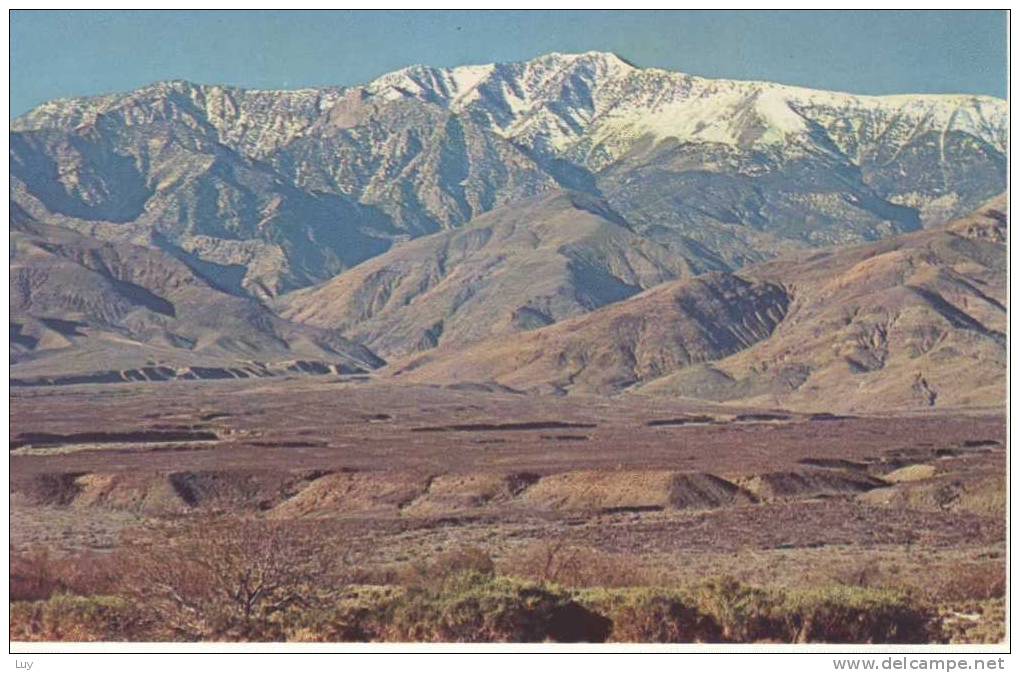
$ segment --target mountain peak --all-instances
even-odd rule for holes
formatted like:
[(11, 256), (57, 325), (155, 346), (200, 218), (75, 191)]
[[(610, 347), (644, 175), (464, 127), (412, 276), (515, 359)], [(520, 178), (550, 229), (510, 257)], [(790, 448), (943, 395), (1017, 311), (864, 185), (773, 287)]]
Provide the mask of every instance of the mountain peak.
[[(411, 66), (361, 86), (271, 91), (166, 81), (121, 94), (47, 103), (11, 124), (10, 161), (13, 225), (31, 220), (76, 229), (98, 250), (104, 241), (147, 240), (159, 249), (152, 269), (170, 266), (242, 299), (288, 307), (288, 316), (355, 338), (385, 357), (539, 328), (623, 299), (664, 281), (707, 271), (729, 271), (803, 248), (864, 242), (942, 224), (1007, 188), (1009, 120), (1007, 103), (967, 97), (858, 96), (757, 82), (711, 79), (631, 64), (613, 52), (550, 53), (528, 61), (447, 68)], [(23, 335), (65, 348), (68, 336), (45, 327), (48, 316), (88, 313), (89, 324), (170, 344), (185, 361), (215, 342), (232, 351), (281, 352), (266, 330), (242, 321), (218, 334), (215, 313), (190, 326), (167, 322), (179, 289), (125, 250), (121, 265), (54, 257), (30, 242), (15, 251), (26, 260), (19, 278), (25, 312)], [(680, 316), (660, 334), (666, 347), (640, 356), (625, 339), (594, 351), (566, 349), (618, 381), (632, 381), (686, 359), (723, 356), (765, 334), (784, 298), (731, 282), (686, 289), (678, 298), (721, 318), (715, 331), (702, 340), (698, 321)], [(998, 358), (1004, 300), (973, 297), (974, 317), (957, 319), (918, 294), (936, 312), (916, 348), (925, 353), (950, 326), (989, 336), (988, 353)], [(998, 246), (1006, 237), (1003, 209), (990, 206), (991, 223), (960, 223), (948, 234)], [(597, 344), (605, 332), (632, 333), (630, 313), (588, 331)], [(891, 254), (874, 263), (884, 277), (899, 279), (908, 261)], [(881, 366), (883, 355), (874, 349), (840, 365), (864, 370)], [(865, 332), (840, 331), (840, 343), (877, 343), (872, 328)], [(715, 299), (728, 293), (747, 302), (731, 319)], [(68, 270), (67, 281), (35, 289), (54, 264)], [(983, 291), (996, 279), (1000, 264), (975, 275)], [(121, 282), (143, 287), (167, 303), (121, 288)], [(944, 276), (931, 269), (911, 274), (910, 283)], [(914, 289), (893, 285), (889, 298), (899, 302)], [(696, 330), (674, 350), (672, 332)], [(324, 332), (294, 332), (296, 339), (325, 339)], [(762, 320), (728, 331), (746, 316)], [(816, 314), (829, 320), (822, 293)], [(61, 292), (77, 279), (88, 287)], [(950, 299), (961, 290), (946, 284)]]
[(590, 50), (585, 52), (551, 52), (545, 55), (530, 60), (539, 60), (543, 58), (555, 57), (572, 60), (596, 61), (624, 66), (630, 68), (637, 68), (636, 65), (614, 52), (597, 50)]

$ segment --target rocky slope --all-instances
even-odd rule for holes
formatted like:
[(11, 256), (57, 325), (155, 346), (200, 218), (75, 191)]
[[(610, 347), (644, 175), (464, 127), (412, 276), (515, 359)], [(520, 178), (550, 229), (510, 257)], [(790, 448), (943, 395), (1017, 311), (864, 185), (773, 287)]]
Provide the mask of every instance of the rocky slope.
[(711, 273), (689, 280), (664, 284), (632, 298), (570, 320), (521, 335), (491, 339), (468, 348), (446, 347), (394, 366), (392, 374), (396, 379), (420, 382), (495, 382), (512, 388), (556, 392), (611, 393), (696, 363), (721, 359), (768, 337), (785, 315), (789, 299), (780, 285), (751, 283), (728, 273)]
[(658, 284), (712, 268), (713, 260), (698, 260), (692, 250), (697, 267), (637, 234), (605, 202), (580, 192), (556, 192), (495, 209), (457, 229), (428, 236), (398, 246), (321, 285), (285, 295), (275, 305), (282, 315), (298, 322), (337, 329), (389, 359), (443, 345), (462, 346), (490, 336), (538, 328), (619, 301)]
[[(405, 377), (499, 381), (514, 387), (606, 392), (624, 389), (807, 406), (818, 391), (839, 391), (838, 406), (897, 404), (978, 404), (996, 397), (1004, 348), (1004, 225), (990, 215), (943, 227), (1005, 189), (1009, 116), (1006, 101), (981, 96), (859, 96), (756, 82), (713, 80), (634, 65), (610, 53), (551, 54), (525, 62), (440, 69), (414, 65), (363, 85), (292, 91), (256, 91), (171, 80), (126, 93), (49, 102), (11, 122), (12, 356), (22, 377), (97, 371), (122, 380), (138, 368), (164, 366), (178, 373), (195, 366), (271, 372), (306, 369), (369, 368), (397, 359)], [(976, 371), (983, 383), (953, 387), (951, 376)]]
[(20, 215), (12, 225), (9, 267), (11, 295), (10, 342), (12, 380), (24, 382), (66, 379), (108, 381), (183, 378), (237, 377), (271, 375), (289, 370), (313, 373), (366, 371), (384, 363), (367, 349), (348, 340), (335, 331), (294, 324), (279, 318), (253, 299), (234, 296), (199, 277), (187, 265), (165, 252), (131, 244), (102, 241)]
[(442, 69), (414, 66), (361, 86), (295, 91), (258, 91), (166, 81), (125, 94), (49, 102), (11, 123), (12, 200), (35, 218), (102, 238), (162, 247), (189, 261), (198, 274), (231, 279), (231, 291), (266, 298), (323, 281), (386, 250), (393, 242), (459, 226), (496, 207), (560, 187), (600, 196), (635, 229), (684, 257), (694, 245), (732, 269), (801, 247), (870, 240), (939, 223), (968, 211), (1005, 188), (1008, 118), (1005, 100), (970, 96), (853, 96), (764, 83), (717, 80), (634, 66), (610, 53), (552, 54), (526, 62)]
[(740, 399), (795, 408), (879, 411), (894, 407), (1000, 406), (1006, 398), (1008, 310), (1007, 277), (1008, 201), (1001, 196), (972, 215), (942, 227), (868, 245), (779, 261), (745, 271), (758, 282), (782, 282), (793, 298), (787, 317), (768, 340), (731, 357), (649, 383), (645, 392), (689, 395), (713, 399)]
[(1005, 101), (975, 96), (909, 96), (871, 97), (816, 91), (761, 82), (712, 80), (662, 70), (638, 68), (613, 54), (591, 52), (584, 54), (552, 54), (524, 63), (471, 66), (446, 70), (417, 66), (378, 79), (368, 89), (389, 99), (429, 102), (485, 122), (499, 134), (527, 148), (543, 163), (571, 169), (563, 178), (595, 187), (633, 224), (668, 243), (694, 237), (737, 266), (798, 244), (824, 244), (873, 239), (962, 215), (1003, 189), (1008, 128)]
[(894, 408), (998, 405), (1005, 396), (1007, 308), (1006, 283), (1007, 200), (1000, 196), (973, 215), (939, 227), (860, 246), (819, 251), (744, 269), (739, 276), (717, 273), (663, 285), (581, 317), (512, 338), (493, 338), (467, 349), (443, 348), (392, 366), (392, 375), (399, 379), (423, 382), (492, 382), (520, 389), (606, 393), (624, 390), (819, 411), (879, 411)]

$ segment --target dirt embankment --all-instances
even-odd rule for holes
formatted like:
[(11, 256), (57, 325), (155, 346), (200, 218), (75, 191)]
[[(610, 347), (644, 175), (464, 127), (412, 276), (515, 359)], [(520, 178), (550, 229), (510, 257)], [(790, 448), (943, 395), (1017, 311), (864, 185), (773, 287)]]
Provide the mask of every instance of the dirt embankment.
[(795, 497), (848, 491), (839, 478), (818, 478), (811, 488), (798, 486), (780, 494), (778, 488), (754, 490), (759, 483), (786, 483), (772, 475), (754, 478), (744, 486), (711, 474), (668, 471), (577, 471), (542, 476), (531, 473), (479, 473), (434, 475), (404, 472), (338, 470), (293, 472), (231, 470), (158, 473), (38, 473), (11, 484), (12, 495), (27, 504), (83, 508), (98, 507), (131, 511), (148, 515), (169, 515), (204, 509), (259, 513), (280, 518), (323, 517), (422, 517), (505, 511), (540, 513), (599, 513), (711, 509), (752, 504), (781, 495)]
[(64, 473), (35, 475), (12, 484), (12, 493), (29, 504), (122, 509), (155, 515), (179, 513), (200, 508), (261, 511), (275, 517), (382, 516), (434, 516), (500, 507), (533, 512), (609, 512), (677, 509), (704, 509), (752, 503), (758, 498), (736, 484), (711, 474), (664, 471), (578, 471), (541, 476), (533, 473), (480, 473), (432, 475), (403, 472), (370, 471), (360, 472), (347, 470), (287, 473), (254, 470), (154, 473)]
[[(78, 508), (98, 507), (150, 515), (171, 515), (206, 509), (266, 515), (281, 518), (326, 517), (429, 517), (514, 514), (573, 514), (697, 510), (752, 506), (761, 502), (852, 497), (873, 506), (900, 506), (918, 510), (959, 509), (979, 514), (997, 512), (1004, 503), (1004, 481), (994, 465), (1005, 449), (997, 443), (970, 441), (947, 447), (895, 448), (869, 459), (804, 458), (788, 467), (754, 474), (720, 476), (706, 472), (663, 469), (583, 469), (544, 473), (515, 470), (444, 472), (334, 468), (297, 470), (229, 469), (166, 471), (60, 471), (33, 473), (11, 479), (11, 497), (23, 504)], [(77, 436), (36, 434), (19, 438), (22, 443), (41, 444), (83, 440), (113, 442), (124, 438), (112, 433)], [(163, 441), (171, 436), (152, 430), (151, 439)]]

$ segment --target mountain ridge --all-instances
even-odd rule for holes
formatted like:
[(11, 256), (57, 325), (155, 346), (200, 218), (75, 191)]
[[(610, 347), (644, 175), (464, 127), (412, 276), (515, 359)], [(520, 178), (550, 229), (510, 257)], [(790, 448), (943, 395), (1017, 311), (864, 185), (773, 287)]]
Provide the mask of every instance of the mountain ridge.
[(1005, 278), (1008, 201), (1003, 195), (973, 214), (942, 227), (849, 248), (833, 248), (745, 268), (737, 274), (713, 273), (661, 284), (634, 296), (583, 315), (510, 338), (495, 337), (464, 348), (446, 347), (389, 364), (387, 376), (416, 383), (471, 383), (561, 394), (613, 394), (622, 392), (676, 396), (811, 411), (880, 411), (886, 408), (994, 405), (1003, 398), (1005, 387), (1007, 296)]
[(593, 50), (586, 52), (549, 52), (531, 59), (482, 63), (473, 63), (442, 67), (421, 63), (413, 64), (379, 75), (366, 83), (332, 84), (294, 88), (266, 88), (217, 83), (201, 82), (180, 78), (157, 80), (133, 89), (96, 94), (60, 97), (45, 102), (13, 118), (11, 122), (15, 130), (27, 130), (35, 127), (25, 123), (34, 116), (47, 117), (41, 111), (64, 105), (89, 102), (112, 101), (130, 94), (162, 89), (193, 89), (259, 95), (288, 95), (328, 100), (331, 94), (339, 95), (360, 87), (384, 85), (408, 73), (421, 72), (448, 73), (481, 69), (517, 66), (545, 59), (579, 60), (585, 58), (617, 62), (633, 70), (682, 77), (709, 82), (724, 82), (742, 85), (778, 88), (806, 95), (824, 94), (828, 96), (869, 100), (904, 101), (978, 101), (1006, 104), (1006, 99), (985, 94), (971, 94), (947, 92), (937, 93), (919, 93), (869, 94), (838, 90), (822, 89), (801, 85), (786, 84), (778, 81), (704, 76), (653, 66), (639, 66), (615, 52)]
[[(167, 81), (130, 92), (48, 102), (12, 121), (12, 198), (38, 218), (61, 216), (65, 225), (105, 237), (121, 236), (128, 222), (136, 239), (154, 231), (179, 248), (215, 264), (253, 264), (234, 241), (247, 241), (279, 262), (246, 274), (243, 291), (266, 298), (320, 282), (385, 250), (394, 241), (458, 227), (493, 208), (553, 189), (582, 190), (602, 197), (643, 234), (681, 253), (690, 240), (709, 249), (734, 269), (802, 246), (871, 240), (947, 220), (969, 211), (1005, 187), (1006, 103), (986, 97), (941, 95), (873, 97), (831, 93), (767, 83), (708, 79), (651, 68), (637, 68), (608, 53), (551, 54), (528, 61), (442, 69), (413, 65), (361, 85), (274, 91)], [(272, 218), (302, 223), (303, 232), (273, 226)]]
[(303, 323), (340, 330), (387, 358), (398, 357), (446, 343), (464, 345), (493, 334), (525, 331), (603, 306), (668, 280), (690, 276), (713, 267), (713, 260), (702, 260), (696, 267), (684, 258), (675, 258), (663, 247), (639, 236), (604, 202), (586, 194), (556, 191), (491, 210), (460, 228), (415, 239), (394, 248), (325, 283), (285, 295), (273, 304), (282, 316)]
[[(818, 251), (921, 236), (980, 208), (1007, 187), (1008, 102), (988, 97), (949, 94), (862, 96), (760, 82), (711, 79), (635, 65), (606, 52), (544, 55), (527, 61), (446, 68), (411, 66), (358, 85), (278, 91), (166, 81), (121, 94), (51, 101), (11, 122), (11, 213), (13, 246), (24, 252), (47, 237), (25, 242), (27, 222), (81, 237), (80, 247), (146, 261), (202, 288), (198, 305), (215, 296), (244, 307), (223, 333), (208, 313), (192, 326), (154, 309), (178, 304), (159, 274), (130, 289), (119, 276), (78, 263), (96, 253), (57, 259), (35, 252), (18, 260), (18, 281), (59, 270), (83, 281), (100, 313), (87, 317), (92, 329), (134, 334), (134, 327), (266, 345), (268, 360), (356, 355), (366, 367), (467, 347), (495, 338), (522, 338), (631, 300), (663, 283), (690, 283), (684, 293), (706, 321), (693, 355), (668, 337), (666, 361), (694, 363), (670, 382), (671, 389), (713, 395), (775, 394), (777, 383), (747, 370), (741, 352), (776, 359), (768, 349), (804, 311), (796, 296), (780, 301), (762, 287), (787, 288), (783, 277), (756, 277), (770, 260), (801, 280), (809, 268), (789, 261)], [(938, 299), (986, 305), (979, 282), (929, 263), (933, 280), (882, 289), (940, 335), (970, 324)], [(78, 368), (97, 340), (68, 339), (33, 317), (53, 318), (56, 297), (43, 293), (38, 307), (26, 296), (15, 351), (21, 369)], [(774, 314), (753, 329), (754, 342), (733, 337), (730, 314), (713, 297), (730, 296), (753, 305), (763, 291)], [(644, 373), (630, 370), (641, 345), (633, 342), (617, 353), (600, 352), (619, 381), (653, 390)], [(39, 356), (21, 351), (31, 331), (53, 344), (80, 343), (86, 349)], [(172, 353), (185, 366), (207, 356), (185, 347)], [(115, 340), (105, 340), (102, 358), (117, 371)], [(983, 283), (992, 284), (998, 265), (978, 273)], [(615, 389), (589, 371), (592, 389)], [(701, 323), (679, 315), (679, 333)], [(968, 264), (956, 251), (939, 260)], [(245, 357), (259, 359), (261, 346), (247, 349)], [(259, 314), (255, 327), (240, 316)]]
[(12, 227), (9, 271), (11, 292), (10, 338), (11, 372), (19, 381), (105, 378), (126, 380), (118, 372), (162, 380), (179, 377), (203, 378), (202, 373), (221, 372), (225, 378), (270, 375), (299, 363), (331, 371), (364, 372), (384, 364), (374, 353), (331, 330), (299, 325), (283, 320), (251, 298), (235, 296), (206, 282), (181, 261), (157, 249), (118, 242), (102, 241), (20, 216)]

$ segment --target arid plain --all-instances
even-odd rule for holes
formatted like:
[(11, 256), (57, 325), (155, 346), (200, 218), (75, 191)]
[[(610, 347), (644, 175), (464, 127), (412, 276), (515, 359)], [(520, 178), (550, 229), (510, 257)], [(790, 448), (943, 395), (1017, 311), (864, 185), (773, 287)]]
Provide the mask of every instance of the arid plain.
[[(131, 532), (166, 525), (183, 527), (207, 517), (264, 518), (296, 525), (314, 524), (317, 534), (346, 542), (367, 587), (400, 583), (401, 569), (468, 550), (484, 552), (499, 569), (572, 586), (682, 584), (724, 575), (752, 586), (807, 588), (826, 586), (892, 588), (922, 593), (939, 606), (955, 640), (996, 640), (1002, 637), (1002, 588), (1005, 547), (1005, 423), (996, 410), (867, 416), (796, 413), (631, 395), (616, 398), (534, 397), (477, 387), (399, 386), (358, 377), (324, 376), (252, 381), (176, 382), (15, 389), (12, 398), (11, 504), (12, 545), (26, 549), (43, 545), (63, 555), (116, 553)], [(542, 577), (536, 554), (562, 564), (583, 554), (585, 567), (559, 568), (560, 577)]]

